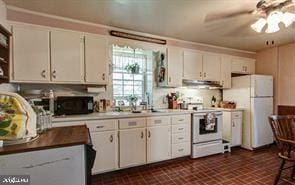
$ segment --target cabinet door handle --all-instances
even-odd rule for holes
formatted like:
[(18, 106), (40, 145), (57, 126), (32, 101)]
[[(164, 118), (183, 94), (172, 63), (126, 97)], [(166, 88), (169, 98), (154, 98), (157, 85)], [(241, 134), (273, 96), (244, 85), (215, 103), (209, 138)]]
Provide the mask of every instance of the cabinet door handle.
[(247, 66), (245, 66), (245, 72), (247, 72)]
[(183, 147), (182, 149), (178, 149), (179, 153), (180, 152), (184, 151)]
[(206, 71), (204, 74), (204, 77), (206, 77)]
[(53, 78), (56, 78), (56, 70), (53, 70), (52, 75)]
[(112, 144), (113, 140), (113, 135), (111, 135), (110, 137), (110, 141)]
[(99, 129), (104, 128), (104, 126), (97, 126), (95, 127)]
[(105, 80), (105, 73), (103, 73), (102, 76), (102, 80)]
[(148, 132), (148, 136), (150, 139), (151, 135), (151, 132), (149, 130)]
[(235, 127), (235, 122), (232, 122), (232, 127)]
[(141, 137), (143, 140), (144, 135), (143, 131), (142, 133), (141, 131)]
[(202, 77), (202, 72), (200, 72), (200, 77)]
[(43, 78), (46, 78), (46, 70), (42, 70), (42, 73), (41, 74)]

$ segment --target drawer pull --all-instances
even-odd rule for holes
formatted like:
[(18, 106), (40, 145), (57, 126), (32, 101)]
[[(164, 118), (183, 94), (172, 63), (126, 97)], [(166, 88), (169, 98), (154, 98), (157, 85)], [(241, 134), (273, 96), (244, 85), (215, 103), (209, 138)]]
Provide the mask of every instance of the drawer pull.
[(128, 122), (128, 126), (136, 126), (137, 124), (137, 122), (135, 121), (131, 122)]
[(154, 122), (155, 124), (159, 124), (162, 123), (162, 120), (155, 120)]
[(179, 131), (184, 130), (183, 126), (182, 128), (178, 128)]
[(98, 129), (104, 128), (104, 126), (96, 126), (97, 130)]
[(142, 133), (141, 131), (141, 137), (143, 140), (144, 135), (143, 131)]
[(180, 152), (184, 151), (183, 147), (182, 149), (178, 149), (179, 153)]
[(110, 141), (112, 144), (113, 140), (113, 135), (111, 135), (110, 137)]
[(177, 121), (184, 121), (184, 119), (180, 119)]
[(177, 139), (182, 140), (185, 138), (181, 137)]

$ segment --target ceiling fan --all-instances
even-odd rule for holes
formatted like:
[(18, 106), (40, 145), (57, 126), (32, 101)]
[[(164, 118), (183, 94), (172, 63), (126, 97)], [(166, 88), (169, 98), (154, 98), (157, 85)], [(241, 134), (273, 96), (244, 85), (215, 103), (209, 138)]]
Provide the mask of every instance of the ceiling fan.
[(282, 23), (285, 27), (289, 27), (295, 20), (295, 3), (291, 0), (261, 0), (257, 3), (256, 8), (239, 10), (239, 11), (208, 14), (205, 19), (205, 24), (211, 24), (211, 28), (213, 24), (220, 24), (221, 21), (224, 26), (226, 21), (235, 18), (244, 16), (242, 20), (242, 17), (238, 22), (240, 30), (242, 26), (250, 28), (258, 33), (262, 32), (269, 33), (273, 33), (279, 31)]

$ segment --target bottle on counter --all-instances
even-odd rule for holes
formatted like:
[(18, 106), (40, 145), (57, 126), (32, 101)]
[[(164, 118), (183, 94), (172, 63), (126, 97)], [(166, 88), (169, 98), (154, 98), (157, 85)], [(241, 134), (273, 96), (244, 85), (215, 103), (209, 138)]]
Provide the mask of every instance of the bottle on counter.
[(54, 114), (54, 95), (53, 90), (50, 90), (49, 93), (49, 110), (52, 115)]

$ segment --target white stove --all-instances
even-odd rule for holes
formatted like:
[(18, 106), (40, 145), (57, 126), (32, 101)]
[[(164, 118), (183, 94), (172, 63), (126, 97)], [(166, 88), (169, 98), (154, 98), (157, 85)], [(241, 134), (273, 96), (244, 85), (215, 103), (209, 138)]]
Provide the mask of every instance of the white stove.
[[(222, 111), (214, 109), (200, 109), (202, 110), (198, 110), (194, 111), (193, 115), (192, 132), (192, 152), (191, 156), (192, 158), (196, 158), (223, 152), (222, 137)], [(210, 117), (208, 120), (208, 116)]]

